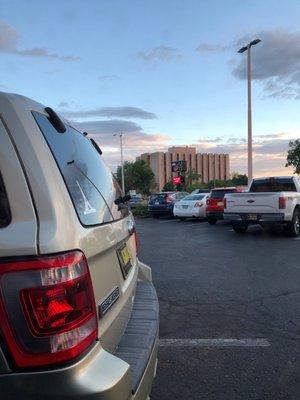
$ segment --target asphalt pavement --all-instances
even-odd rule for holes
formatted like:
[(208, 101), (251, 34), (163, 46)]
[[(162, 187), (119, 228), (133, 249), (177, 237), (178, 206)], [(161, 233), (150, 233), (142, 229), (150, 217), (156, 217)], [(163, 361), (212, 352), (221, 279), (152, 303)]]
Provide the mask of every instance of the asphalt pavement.
[(202, 399), (217, 400), (272, 400), (300, 400), (300, 240), (287, 237), (282, 233), (270, 234), (255, 226), (251, 227), (245, 235), (238, 235), (223, 221), (214, 226), (193, 220), (181, 221), (170, 219), (139, 219), (136, 224), (140, 242), (140, 259), (151, 266), (160, 304), (160, 336), (159, 363), (151, 399), (156, 400), (178, 399), (183, 400)]

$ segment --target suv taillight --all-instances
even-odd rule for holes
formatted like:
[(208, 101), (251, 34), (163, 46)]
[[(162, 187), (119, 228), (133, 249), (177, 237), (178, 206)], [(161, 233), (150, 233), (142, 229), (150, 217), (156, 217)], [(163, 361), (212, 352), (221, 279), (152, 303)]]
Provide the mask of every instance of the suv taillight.
[(51, 365), (69, 361), (77, 357), (93, 343), (97, 337), (97, 320), (95, 303), (92, 284), (86, 259), (82, 253), (77, 251), (67, 253), (24, 260), (17, 260), (0, 263), (0, 283), (1, 291), (0, 304), (1, 332), (17, 366), (23, 368)]
[(286, 209), (286, 199), (287, 201), (286, 197), (279, 197), (279, 209)]
[(211, 204), (211, 200), (209, 199), (206, 200), (206, 205), (210, 206), (209, 205)]
[(226, 209), (227, 205), (227, 201), (225, 196), (223, 200), (224, 209)]

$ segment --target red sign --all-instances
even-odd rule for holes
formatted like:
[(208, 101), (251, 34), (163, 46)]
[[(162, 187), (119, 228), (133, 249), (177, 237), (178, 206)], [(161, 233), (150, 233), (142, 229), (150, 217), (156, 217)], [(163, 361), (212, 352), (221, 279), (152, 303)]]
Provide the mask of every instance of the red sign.
[(174, 185), (180, 185), (181, 183), (181, 176), (174, 176), (172, 179), (173, 186)]

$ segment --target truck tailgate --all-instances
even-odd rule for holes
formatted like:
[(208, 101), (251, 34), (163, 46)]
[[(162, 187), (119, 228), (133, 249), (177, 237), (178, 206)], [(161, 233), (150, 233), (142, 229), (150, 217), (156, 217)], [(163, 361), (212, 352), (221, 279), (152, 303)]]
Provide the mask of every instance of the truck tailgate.
[(226, 195), (226, 206), (225, 213), (279, 213), (279, 201), (280, 193), (265, 193), (237, 193)]

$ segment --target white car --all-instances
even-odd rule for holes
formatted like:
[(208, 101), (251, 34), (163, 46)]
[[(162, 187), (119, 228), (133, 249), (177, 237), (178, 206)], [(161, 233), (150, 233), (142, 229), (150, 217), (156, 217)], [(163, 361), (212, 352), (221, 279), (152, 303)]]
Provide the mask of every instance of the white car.
[(192, 194), (185, 197), (181, 200), (174, 204), (173, 213), (175, 217), (178, 217), (183, 220), (186, 218), (206, 218), (206, 200), (210, 194), (207, 193), (201, 193), (197, 194)]

